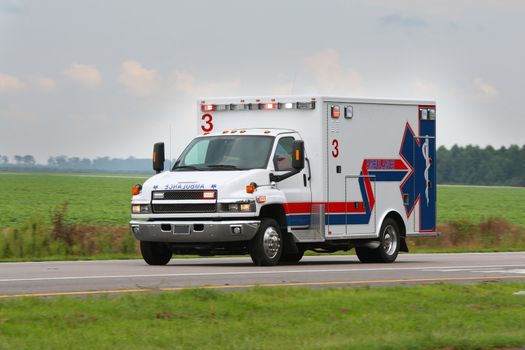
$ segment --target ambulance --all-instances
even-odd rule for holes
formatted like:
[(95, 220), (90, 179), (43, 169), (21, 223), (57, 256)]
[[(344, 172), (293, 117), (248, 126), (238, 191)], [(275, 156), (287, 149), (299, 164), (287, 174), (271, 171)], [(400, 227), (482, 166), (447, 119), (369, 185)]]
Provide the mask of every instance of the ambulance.
[(280, 263), (298, 263), (307, 249), (319, 253), (354, 250), (362, 263), (393, 263), (401, 250), (408, 253), (407, 238), (436, 236), (436, 103), (432, 101), (329, 97), (325, 96), (272, 96), (235, 98), (206, 98), (198, 101), (197, 136), (188, 145), (170, 169), (164, 169), (164, 143), (155, 143), (153, 155), (153, 169), (158, 173), (132, 189), (131, 216), (130, 228), (133, 235), (139, 241), (143, 258), (149, 265), (166, 265), (174, 254), (216, 255), (249, 254), (255, 265), (271, 266)]

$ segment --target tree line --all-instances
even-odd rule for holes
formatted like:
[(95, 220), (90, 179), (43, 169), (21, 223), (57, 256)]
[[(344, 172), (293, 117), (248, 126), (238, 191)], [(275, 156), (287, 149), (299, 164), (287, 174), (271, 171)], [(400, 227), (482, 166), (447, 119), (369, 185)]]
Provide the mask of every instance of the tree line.
[(476, 146), (472, 146), (460, 147), (455, 145), (449, 149), (442, 146), (437, 149), (437, 182), (443, 184), (493, 185), (514, 186), (525, 186), (525, 145), (521, 146), (513, 145), (507, 148), (503, 147), (496, 149), (491, 146), (483, 148)]
[[(483, 148), (471, 145), (462, 147), (456, 145), (450, 148), (440, 146), (437, 151), (437, 183), (443, 184), (494, 185), (519, 186), (525, 186), (525, 145), (521, 146), (514, 145), (497, 149), (491, 146)], [(86, 171), (93, 172), (97, 171), (116, 172), (152, 172), (151, 159), (129, 157), (125, 159), (105, 157), (99, 157), (92, 159), (76, 157), (58, 156), (50, 157), (45, 165), (36, 163), (33, 155), (16, 155), (11, 159), (4, 155), (0, 155), (0, 169), (25, 169), (65, 171)], [(165, 169), (169, 168), (170, 162), (166, 160)]]

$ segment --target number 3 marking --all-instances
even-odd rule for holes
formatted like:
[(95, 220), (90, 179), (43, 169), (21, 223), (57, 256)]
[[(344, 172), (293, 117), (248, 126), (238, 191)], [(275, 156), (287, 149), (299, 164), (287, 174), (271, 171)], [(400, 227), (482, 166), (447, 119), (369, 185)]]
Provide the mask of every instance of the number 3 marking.
[(202, 131), (207, 132), (211, 132), (213, 129), (213, 124), (212, 122), (213, 118), (211, 114), (204, 114), (203, 116), (202, 114), (201, 120), (204, 121), (204, 125), (201, 125), (201, 127)]
[(339, 143), (337, 139), (333, 139), (332, 144), (332, 145), (334, 148), (331, 152), (332, 156), (335, 158), (337, 158), (339, 154), (339, 147), (338, 149)]

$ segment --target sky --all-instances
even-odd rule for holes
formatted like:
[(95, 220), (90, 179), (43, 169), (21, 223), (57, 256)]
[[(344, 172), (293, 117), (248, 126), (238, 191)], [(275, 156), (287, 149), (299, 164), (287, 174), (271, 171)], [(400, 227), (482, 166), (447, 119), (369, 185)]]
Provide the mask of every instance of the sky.
[(236, 1), (79, 1), (59, 0), (37, 1), (0, 0), (0, 155), (34, 155), (39, 163), (45, 163), (50, 156), (63, 155), (93, 158), (101, 156), (146, 158), (150, 156), (153, 142), (169, 142), (171, 125), (171, 150), (174, 158), (196, 134), (197, 100), (203, 96), (257, 96), (297, 94), (423, 99), (437, 100), (438, 145), (491, 145), (495, 147), (525, 144), (525, 109), (521, 104), (525, 96), (525, 2), (520, 0), (481, 1), (477, 0), (410, 1), (406, 0)]

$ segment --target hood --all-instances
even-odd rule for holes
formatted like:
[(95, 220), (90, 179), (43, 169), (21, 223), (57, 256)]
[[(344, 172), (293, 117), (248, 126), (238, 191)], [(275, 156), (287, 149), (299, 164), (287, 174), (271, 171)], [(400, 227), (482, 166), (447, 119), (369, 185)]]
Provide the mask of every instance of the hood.
[(149, 178), (143, 185), (142, 195), (147, 196), (146, 200), (151, 198), (151, 191), (174, 190), (218, 190), (218, 199), (231, 198), (246, 197), (245, 187), (252, 182), (262, 185), (267, 185), (269, 182), (269, 171), (265, 169), (251, 169), (253, 170), (235, 171), (166, 171)]

